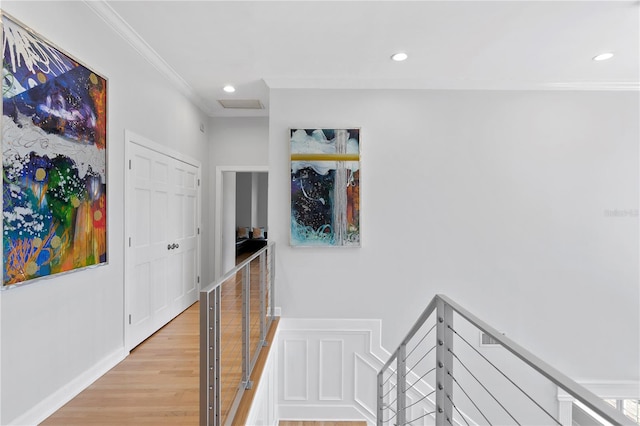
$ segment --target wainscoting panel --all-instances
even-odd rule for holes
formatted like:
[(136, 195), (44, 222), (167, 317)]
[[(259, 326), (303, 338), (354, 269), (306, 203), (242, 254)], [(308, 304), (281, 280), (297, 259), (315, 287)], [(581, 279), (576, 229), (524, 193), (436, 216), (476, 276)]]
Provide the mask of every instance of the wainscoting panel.
[(283, 352), (283, 362), (282, 366), (284, 389), (283, 400), (288, 401), (308, 401), (308, 389), (309, 366), (308, 359), (308, 346), (309, 342), (305, 339), (288, 339), (283, 341), (282, 354)]
[[(287, 389), (281, 389), (278, 398), (278, 414), (280, 420), (365, 420), (371, 425), (375, 424), (377, 373), (389, 355), (380, 345), (380, 320), (368, 320), (294, 319), (282, 318), (279, 325), (279, 338), (277, 343), (283, 355), (279, 361), (277, 375), (285, 385)], [(305, 362), (295, 358), (306, 356)]]
[[(382, 366), (374, 366), (357, 353), (354, 353), (354, 377), (355, 381), (354, 386), (354, 400), (363, 409), (367, 411), (371, 417), (375, 418), (377, 407), (376, 399), (377, 377), (378, 370)], [(375, 392), (370, 392), (372, 388)]]
[(320, 340), (319, 345), (319, 399), (323, 401), (339, 401), (343, 399), (344, 391), (342, 379), (344, 371), (344, 353), (343, 348), (344, 344), (344, 340)]

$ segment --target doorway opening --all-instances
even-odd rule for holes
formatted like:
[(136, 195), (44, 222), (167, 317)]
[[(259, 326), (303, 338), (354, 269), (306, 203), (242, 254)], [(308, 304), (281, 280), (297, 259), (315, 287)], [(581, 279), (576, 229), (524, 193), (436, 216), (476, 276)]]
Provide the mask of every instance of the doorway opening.
[(234, 268), (238, 260), (258, 250), (267, 244), (268, 234), (268, 168), (264, 166), (230, 166), (216, 168), (215, 250), (215, 277), (220, 278), (228, 271)]

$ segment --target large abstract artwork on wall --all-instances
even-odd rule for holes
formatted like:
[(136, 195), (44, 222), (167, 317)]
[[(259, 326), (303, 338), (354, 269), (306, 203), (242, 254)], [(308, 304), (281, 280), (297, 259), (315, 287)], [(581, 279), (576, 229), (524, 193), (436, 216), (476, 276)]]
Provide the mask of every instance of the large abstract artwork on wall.
[(291, 246), (360, 247), (360, 129), (290, 129), (291, 162)]
[(63, 52), (9, 16), (3, 14), (2, 125), (3, 207), (3, 289), (35, 279), (107, 262), (106, 196), (107, 80)]

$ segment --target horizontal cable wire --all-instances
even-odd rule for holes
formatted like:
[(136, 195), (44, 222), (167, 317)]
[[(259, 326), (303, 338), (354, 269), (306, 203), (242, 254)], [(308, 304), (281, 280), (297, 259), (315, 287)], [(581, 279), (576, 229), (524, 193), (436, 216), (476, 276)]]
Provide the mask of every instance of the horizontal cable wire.
[(394, 412), (394, 415), (388, 418), (385, 422), (389, 422), (398, 415), (396, 414), (398, 413)]
[(423, 396), (423, 397), (409, 405), (408, 405), (404, 408), (407, 409), (411, 407), (416, 405), (424, 400), (435, 393), (436, 392), (435, 390)]
[[(449, 349), (448, 350), (459, 362), (464, 368), (493, 399), (497, 403), (514, 421), (518, 426), (520, 426), (520, 424), (506, 408), (500, 402), (473, 373), (469, 369), (460, 359), (458, 356)], [(449, 372), (449, 374), (453, 379), (453, 377)], [(459, 382), (455, 382), (460, 386)]]
[(392, 401), (388, 403), (388, 408), (395, 412), (396, 411), (391, 408), (391, 405), (392, 407), (397, 400), (397, 396), (396, 399), (395, 399)]
[(561, 426), (561, 423), (534, 399), (503, 372), (481, 353), (465, 339), (455, 330), (448, 324), (448, 328), (450, 329), (471, 348), (487, 362), (513, 385), (530, 400), (539, 408), (558, 425)]
[(406, 361), (409, 357), (419, 346), (424, 340), (433, 330), (437, 325), (438, 324), (434, 324), (428, 332), (424, 335), (411, 351), (407, 354), (406, 355), (404, 360)]
[(388, 392), (383, 395), (382, 394), (382, 398), (384, 398), (390, 394), (397, 386), (394, 383), (393, 387), (390, 388)]
[[(452, 399), (450, 395), (446, 395), (450, 402), (451, 402), (452, 406), (454, 409), (462, 418), (467, 426), (470, 426), (465, 417), (458, 409)], [(450, 422), (451, 424), (451, 421)]]
[(407, 391), (411, 389), (427, 375), (432, 372), (435, 371), (435, 368), (432, 368), (432, 369), (428, 371), (416, 380), (414, 383), (407, 387)]
[(395, 375), (396, 371), (392, 371), (389, 377), (382, 383), (383, 385), (387, 383), (391, 378), (395, 377)]
[(452, 379), (458, 386), (460, 388), (467, 398), (486, 421), (489, 425), (490, 426), (492, 426), (491, 422), (488, 419), (480, 409), (474, 401), (468, 394), (458, 381), (456, 379), (449, 371), (448, 373)]
[(406, 425), (421, 419), (427, 416), (435, 414), (435, 411), (431, 412), (429, 412), (424, 414), (421, 416), (415, 418), (409, 421), (406, 421), (402, 426)]
[[(410, 370), (411, 371), (425, 358), (436, 348), (435, 344), (431, 349), (424, 354), (412, 367), (407, 370), (407, 374)], [(406, 374), (403, 376), (406, 377)]]

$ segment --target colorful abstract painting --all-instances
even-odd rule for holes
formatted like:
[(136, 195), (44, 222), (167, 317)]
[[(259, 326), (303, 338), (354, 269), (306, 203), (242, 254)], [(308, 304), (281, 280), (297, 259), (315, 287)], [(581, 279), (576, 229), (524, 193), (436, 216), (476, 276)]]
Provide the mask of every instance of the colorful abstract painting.
[(107, 262), (106, 196), (106, 141), (107, 83), (105, 79), (55, 47), (13, 19), (3, 14), (2, 130), (3, 202), (3, 288), (31, 280)]
[(360, 129), (290, 129), (291, 160), (291, 246), (305, 246), (360, 247)]

